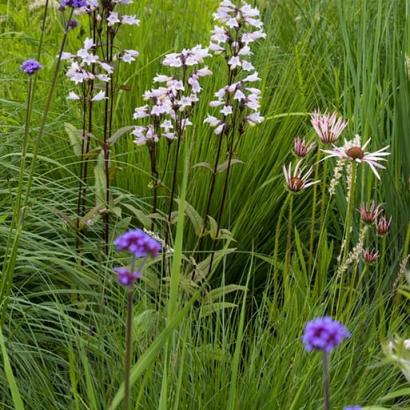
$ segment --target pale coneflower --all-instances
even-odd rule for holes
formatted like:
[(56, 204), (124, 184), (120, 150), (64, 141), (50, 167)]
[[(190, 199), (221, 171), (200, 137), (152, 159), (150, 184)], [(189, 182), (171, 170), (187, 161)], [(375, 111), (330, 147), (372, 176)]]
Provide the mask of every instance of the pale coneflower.
[(339, 137), (348, 124), (348, 122), (341, 117), (338, 117), (337, 113), (328, 114), (326, 113), (321, 113), (317, 110), (311, 114), (311, 123), (317, 134), (322, 143), (327, 144), (331, 144), (335, 142)]
[(375, 250), (371, 250), (365, 249), (362, 254), (364, 262), (369, 265), (374, 263), (378, 260), (379, 256), (379, 252)]
[(303, 190), (319, 182), (320, 181), (313, 181), (309, 178), (313, 171), (312, 167), (306, 170), (305, 167), (301, 167), (301, 160), (296, 165), (292, 171), (292, 164), (290, 163), (287, 168), (285, 164), (283, 167), (283, 172), (287, 186), (290, 191), (295, 193)]
[(376, 231), (378, 236), (385, 236), (390, 231), (390, 227), (392, 219), (391, 217), (389, 218), (388, 218), (385, 216), (381, 216), (376, 222)]
[(295, 137), (293, 141), (293, 149), (296, 156), (300, 158), (303, 158), (315, 148), (315, 144), (313, 143), (306, 143), (305, 140), (299, 137)]
[(380, 205), (376, 204), (373, 200), (370, 204), (363, 204), (358, 210), (359, 214), (360, 212), (361, 220), (366, 224), (373, 224), (377, 219), (380, 213)]
[(362, 146), (360, 136), (356, 135), (354, 139), (350, 141), (345, 140), (345, 144), (341, 147), (333, 145), (333, 149), (329, 150), (321, 150), (329, 155), (325, 158), (335, 157), (359, 163), (367, 163), (370, 167), (377, 178), (380, 179), (380, 176), (376, 168), (386, 169), (384, 166), (378, 162), (383, 161), (387, 161), (385, 157), (391, 154), (385, 151), (389, 148), (389, 145), (373, 153), (365, 152), (365, 148), (372, 139), (367, 140)]

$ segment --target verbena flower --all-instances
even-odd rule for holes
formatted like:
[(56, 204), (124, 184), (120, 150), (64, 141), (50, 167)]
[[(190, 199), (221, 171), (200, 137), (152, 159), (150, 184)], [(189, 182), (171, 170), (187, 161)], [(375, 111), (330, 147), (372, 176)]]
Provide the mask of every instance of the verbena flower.
[(301, 167), (302, 161), (299, 161), (296, 165), (292, 171), (292, 162), (287, 166), (289, 167), (283, 166), (283, 172), (285, 179), (286, 184), (289, 190), (294, 193), (299, 192), (319, 182), (320, 181), (313, 181), (309, 179), (314, 169), (311, 167), (307, 170), (305, 170), (305, 167)]
[(354, 406), (350, 406), (344, 407), (344, 409), (342, 410), (362, 410), (363, 408), (361, 406), (357, 405), (352, 405)]
[(351, 335), (347, 328), (339, 322), (329, 317), (318, 317), (308, 322), (305, 327), (302, 340), (307, 351), (318, 350), (329, 353), (345, 339), (350, 337)]
[(382, 236), (383, 236), (387, 235), (390, 230), (390, 229), (392, 218), (388, 218), (385, 216), (380, 216), (376, 222), (376, 231), (377, 235)]
[(141, 279), (142, 275), (140, 272), (136, 271), (130, 271), (128, 268), (124, 267), (116, 267), (118, 268), (114, 268), (114, 270), (117, 275), (117, 279), (120, 284), (126, 287), (130, 287), (139, 279)]
[(85, 0), (61, 0), (60, 5), (63, 9), (64, 7), (79, 8), (86, 7), (87, 3), (87, 1)]
[(369, 143), (371, 139), (362, 145), (360, 136), (356, 134), (355, 138), (350, 141), (345, 140), (345, 144), (341, 147), (333, 145), (333, 149), (329, 150), (321, 150), (329, 155), (325, 158), (335, 157), (359, 163), (367, 163), (370, 167), (377, 178), (380, 179), (380, 176), (376, 168), (386, 169), (384, 168), (386, 167), (379, 163), (381, 161), (387, 161), (386, 156), (391, 154), (385, 151), (389, 148), (387, 146), (373, 153), (365, 152), (365, 148)]
[(155, 258), (159, 253), (161, 251), (161, 247), (160, 243), (147, 234), (141, 229), (134, 229), (136, 230), (131, 230), (119, 236), (114, 242), (118, 250), (131, 252), (136, 258), (146, 257), (150, 256)]
[(373, 200), (370, 204), (364, 204), (357, 210), (360, 214), (361, 220), (366, 224), (373, 224), (377, 219), (377, 218), (380, 213), (380, 205), (376, 204)]
[(328, 114), (326, 113), (321, 113), (317, 110), (311, 114), (311, 123), (317, 134), (320, 140), (325, 144), (331, 144), (335, 142), (339, 137), (348, 124), (348, 122), (341, 117), (338, 117), (337, 113)]
[(72, 30), (73, 29), (75, 29), (79, 24), (77, 20), (75, 19), (70, 19), (67, 24), (67, 27)]
[(370, 250), (366, 249), (364, 250), (363, 251), (363, 259), (365, 263), (370, 265), (374, 263), (378, 260), (379, 256), (379, 252), (375, 250)]
[(22, 63), (20, 68), (21, 68), (22, 71), (29, 75), (32, 75), (42, 68), (42, 66), (37, 60), (33, 59), (28, 59)]
[(315, 148), (315, 144), (313, 143), (306, 143), (305, 140), (299, 137), (296, 137), (293, 141), (293, 148), (294, 152), (297, 157), (302, 158), (304, 157)]

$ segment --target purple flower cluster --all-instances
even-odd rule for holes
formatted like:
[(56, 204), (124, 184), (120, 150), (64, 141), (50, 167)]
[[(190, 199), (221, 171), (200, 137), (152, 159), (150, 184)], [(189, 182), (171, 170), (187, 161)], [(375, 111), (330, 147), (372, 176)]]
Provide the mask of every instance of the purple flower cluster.
[(329, 317), (319, 317), (310, 321), (306, 324), (302, 340), (307, 351), (318, 350), (326, 352), (331, 352), (336, 347), (345, 339), (350, 337), (351, 335), (347, 328), (339, 322)]
[(41, 64), (36, 60), (32, 59), (28, 59), (22, 63), (21, 68), (22, 71), (29, 75), (32, 75), (40, 69), (42, 68)]
[(136, 230), (131, 230), (118, 237), (114, 242), (118, 250), (125, 250), (133, 254), (137, 258), (145, 257), (149, 256), (154, 257), (158, 255), (161, 250), (161, 246), (159, 242), (154, 239), (149, 235), (140, 229), (134, 229)]
[(344, 407), (344, 409), (342, 410), (363, 410), (363, 408), (362, 407), (357, 405), (352, 405), (354, 406), (350, 406)]
[(67, 7), (78, 8), (86, 7), (87, 3), (86, 0), (61, 0), (60, 5), (61, 8)]
[(119, 267), (114, 269), (117, 275), (118, 282), (122, 285), (128, 287), (132, 286), (136, 281), (142, 277), (141, 273), (137, 271), (130, 271), (128, 268), (124, 267)]

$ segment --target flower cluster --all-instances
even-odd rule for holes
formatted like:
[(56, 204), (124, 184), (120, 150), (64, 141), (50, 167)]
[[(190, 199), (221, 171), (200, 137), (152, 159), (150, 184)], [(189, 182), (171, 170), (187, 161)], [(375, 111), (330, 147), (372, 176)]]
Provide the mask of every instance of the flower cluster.
[(140, 272), (136, 271), (132, 271), (125, 267), (119, 267), (114, 269), (114, 270), (117, 275), (118, 282), (122, 285), (127, 287), (131, 286), (139, 279), (141, 279), (142, 275)]
[(133, 118), (137, 120), (149, 119), (149, 124), (136, 126), (132, 133), (136, 138), (134, 142), (138, 145), (158, 142), (161, 137), (171, 140), (178, 138), (182, 135), (188, 126), (192, 125), (191, 119), (193, 107), (199, 100), (199, 94), (202, 90), (199, 79), (213, 74), (207, 66), (199, 67), (209, 55), (208, 50), (198, 45), (191, 49), (185, 49), (180, 53), (169, 54), (164, 58), (163, 65), (176, 68), (180, 68), (182, 72), (180, 77), (160, 74), (154, 77), (154, 83), (159, 84), (159, 86), (145, 92), (143, 97), (146, 104), (135, 109)]
[[(83, 47), (74, 54), (65, 51), (62, 55), (62, 60), (67, 60), (70, 64), (66, 72), (66, 76), (76, 85), (80, 84), (84, 85), (91, 81), (98, 80), (105, 83), (110, 81), (114, 69), (112, 65), (105, 62), (100, 59), (96, 52), (96, 45), (91, 38), (86, 38), (83, 43)], [(123, 61), (129, 63), (135, 60), (135, 59), (139, 54), (136, 50), (124, 50), (118, 57)], [(96, 95), (90, 97), (92, 101), (99, 101), (107, 98), (104, 91), (100, 90)], [(74, 100), (79, 100), (82, 98), (78, 94), (71, 90), (67, 99)]]
[[(133, 255), (133, 260), (131, 269), (124, 267), (118, 267), (113, 269), (117, 275), (118, 282), (122, 285), (130, 288), (136, 281), (142, 277), (142, 273), (141, 272), (146, 259), (149, 257), (156, 257), (161, 252), (162, 246), (158, 241), (141, 229), (134, 229), (136, 230), (131, 230), (119, 236), (114, 242), (114, 243), (118, 251), (127, 251)], [(135, 258), (143, 258), (142, 263), (138, 270), (135, 269)]]
[(143, 257), (145, 258), (149, 256), (156, 257), (160, 253), (161, 249), (160, 243), (147, 234), (141, 229), (135, 229), (127, 232), (118, 237), (114, 242), (118, 250), (123, 251), (127, 251), (134, 255), (134, 257), (139, 258)]
[(60, 4), (60, 8), (62, 11), (66, 8), (64, 7), (70, 7), (74, 9), (82, 8), (87, 6), (87, 0), (61, 0)]
[(215, 132), (218, 136), (231, 128), (230, 123), (234, 118), (240, 129), (244, 128), (242, 124), (246, 123), (252, 126), (261, 123), (264, 119), (260, 114), (260, 103), (261, 93), (259, 89), (254, 87), (254, 83), (260, 81), (258, 74), (249, 59), (252, 54), (251, 43), (266, 37), (260, 17), (259, 10), (245, 3), (241, 7), (235, 6), (231, 0), (224, 0), (214, 14), (214, 18), (217, 24), (212, 31), (211, 40), (209, 49), (216, 54), (222, 54), (227, 62), (229, 73), (228, 84), (215, 93), (216, 99), (210, 103), (211, 107), (218, 108), (219, 112), (217, 116), (209, 115), (204, 122), (215, 128)]
[(350, 337), (351, 335), (347, 328), (339, 322), (329, 317), (319, 317), (310, 321), (306, 324), (302, 340), (307, 351), (320, 350), (329, 353), (345, 339)]
[(344, 409), (342, 410), (363, 410), (363, 408), (361, 406), (357, 405), (352, 405), (354, 406), (350, 406), (344, 407)]
[(28, 59), (21, 64), (21, 67), (20, 67), (23, 72), (29, 75), (32, 75), (42, 68), (41, 64), (36, 60), (32, 59)]

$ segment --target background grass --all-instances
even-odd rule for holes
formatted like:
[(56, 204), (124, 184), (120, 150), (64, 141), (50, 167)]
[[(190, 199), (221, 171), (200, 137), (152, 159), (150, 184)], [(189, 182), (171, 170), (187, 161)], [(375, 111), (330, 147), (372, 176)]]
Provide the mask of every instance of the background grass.
[[(225, 245), (233, 249), (221, 262), (199, 296), (188, 277), (189, 265), (174, 263), (173, 278), (180, 276), (177, 299), (168, 300), (168, 282), (161, 282), (155, 265), (148, 267), (143, 284), (136, 290), (134, 394), (135, 408), (200, 409), (316, 409), (321, 407), (321, 371), (319, 355), (304, 353), (300, 338), (305, 321), (330, 311), (336, 286), (335, 276), (346, 207), (345, 189), (341, 186), (330, 208), (325, 240), (321, 241), (321, 256), (313, 272), (307, 268), (313, 191), (305, 193), (294, 200), (294, 225), (297, 241), (290, 271), (283, 272), (287, 227), (286, 193), (280, 167), (291, 158), (290, 150), (294, 135), (313, 136), (308, 113), (314, 109), (337, 110), (349, 119), (348, 135), (359, 134), (372, 140), (372, 150), (390, 144), (391, 157), (379, 184), (368, 170), (360, 174), (359, 201), (378, 199), (394, 219), (383, 264), (369, 269), (363, 288), (343, 290), (349, 303), (332, 312), (347, 324), (354, 336), (332, 356), (332, 399), (335, 410), (352, 403), (373, 404), (405, 384), (396, 369), (383, 365), (380, 344), (393, 334), (408, 332), (408, 306), (393, 297), (401, 260), (407, 255), (410, 204), (410, 118), (408, 56), (410, 31), (405, 1), (361, 0), (262, 0), (255, 2), (261, 9), (268, 38), (255, 49), (254, 61), (262, 79), (264, 124), (248, 131), (238, 147), (237, 157), (244, 163), (234, 165), (223, 226), (231, 230), (235, 240)], [(79, 165), (63, 127), (65, 122), (80, 127), (80, 110), (65, 99), (70, 86), (62, 74), (41, 147), (41, 155), (25, 220), (9, 307), (4, 314), (3, 339), (14, 377), (26, 409), (105, 409), (111, 404), (122, 382), (125, 295), (114, 280), (111, 266), (122, 262), (117, 254), (103, 255), (100, 220), (90, 228), (80, 258), (74, 248), (75, 235), (65, 221), (75, 217)], [(132, 113), (156, 73), (165, 71), (160, 65), (163, 54), (208, 41), (217, 0), (141, 0), (131, 7), (142, 21), (140, 27), (121, 32), (121, 46), (138, 49), (142, 55), (134, 65), (120, 68), (120, 82), (129, 88), (120, 92), (116, 101), (114, 129), (132, 124)], [(9, 0), (0, 4), (0, 128), (1, 132), (0, 247), (5, 249), (16, 186), (25, 114), (26, 82), (18, 68), (22, 60), (35, 55), (40, 35), (42, 8), (29, 11), (27, 1)], [(112, 190), (122, 214), (112, 219), (113, 238), (129, 226), (141, 226), (150, 208), (149, 159), (146, 149), (134, 146), (131, 136), (123, 136), (116, 145), (112, 156), (117, 170)], [(186, 136), (184, 156), (179, 167), (180, 181), (186, 176), (186, 202), (200, 213), (204, 211), (211, 173), (194, 165), (201, 162), (212, 162), (217, 140), (210, 129), (201, 123), (208, 110), (206, 102), (226, 80), (218, 58), (208, 62), (215, 75), (206, 81), (193, 128)], [(48, 18), (33, 112), (32, 139), (36, 134), (62, 29), (59, 13), (53, 9)], [(190, 214), (180, 216), (178, 228), (182, 234), (175, 243), (176, 257), (187, 258), (196, 241)], [(10, 376), (5, 360), (0, 373), (0, 397), (3, 408), (14, 408)], [(70, 34), (67, 51), (77, 51), (87, 31), (85, 18), (81, 26)], [(384, 404), (395, 409), (410, 409), (410, 399), (403, 396)], [(217, 213), (223, 180), (219, 177), (211, 213)], [(272, 277), (286, 284), (280, 291), (270, 286)], [(101, 134), (102, 122), (96, 117), (95, 135)], [(167, 313), (179, 311), (185, 305), (185, 310), (167, 320)], [(272, 257), (277, 242), (279, 265)], [(165, 175), (165, 185), (169, 187), (171, 175)], [(170, 193), (164, 188), (160, 193), (165, 199)], [(226, 291), (210, 291), (223, 285)], [(227, 284), (249, 285), (228, 288)], [(320, 233), (315, 229), (315, 245)]]

